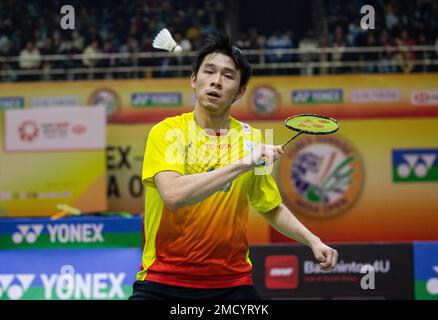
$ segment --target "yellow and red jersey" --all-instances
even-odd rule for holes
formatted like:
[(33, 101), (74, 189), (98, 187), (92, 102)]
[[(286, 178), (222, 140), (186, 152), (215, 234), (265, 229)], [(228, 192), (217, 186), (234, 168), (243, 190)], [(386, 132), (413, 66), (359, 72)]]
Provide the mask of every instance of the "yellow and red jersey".
[(203, 201), (172, 211), (166, 208), (154, 183), (154, 176), (161, 171), (175, 171), (185, 175), (193, 174), (209, 171), (231, 163), (241, 158), (251, 150), (253, 146), (263, 141), (260, 131), (231, 117), (229, 130), (221, 135), (209, 135), (195, 123), (193, 111), (163, 120), (152, 128), (147, 140), (142, 173), (142, 180), (146, 187), (144, 232), (146, 236), (142, 260), (142, 270), (137, 273), (137, 280), (147, 280), (172, 285), (197, 288), (220, 288), (253, 284), (251, 272), (252, 266), (249, 256), (249, 248), (247, 237), (248, 214), (250, 205), (260, 212), (268, 212), (281, 204), (282, 199), (275, 182), (270, 174), (256, 174), (254, 170), (246, 172)]

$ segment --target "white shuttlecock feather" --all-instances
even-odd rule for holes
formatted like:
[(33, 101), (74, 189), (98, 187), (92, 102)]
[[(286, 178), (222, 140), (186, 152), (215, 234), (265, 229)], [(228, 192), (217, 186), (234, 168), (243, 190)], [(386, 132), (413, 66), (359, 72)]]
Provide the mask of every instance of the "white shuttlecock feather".
[(176, 43), (168, 29), (164, 28), (156, 35), (156, 36), (153, 41), (153, 47), (157, 49), (163, 49), (167, 51), (177, 53), (182, 51), (182, 48)]

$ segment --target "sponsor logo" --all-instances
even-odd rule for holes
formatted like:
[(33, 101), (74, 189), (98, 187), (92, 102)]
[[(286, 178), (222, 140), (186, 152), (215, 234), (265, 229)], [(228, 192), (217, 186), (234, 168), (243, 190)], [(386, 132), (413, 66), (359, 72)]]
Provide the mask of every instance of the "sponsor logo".
[(105, 120), (104, 107), (99, 107), (89, 108), (73, 107), (57, 108), (54, 107), (50, 108), (29, 108), (21, 110), (5, 110), (5, 148), (8, 152), (25, 151), (27, 152), (32, 151), (67, 150), (100, 149), (104, 148), (105, 140), (105, 132), (104, 128)]
[(280, 161), (280, 172), (284, 172), (279, 178), (279, 188), (285, 196), (287, 205), (294, 211), (311, 217), (324, 218), (333, 217), (344, 212), (352, 206), (358, 198), (361, 192), (364, 178), (364, 171), (360, 155), (349, 142), (336, 136), (306, 136), (298, 143), (294, 144)]
[(131, 106), (136, 108), (147, 107), (153, 107), (160, 106), (158, 107), (181, 106), (182, 104), (182, 93), (135, 93), (131, 95)]
[[(433, 277), (429, 279), (428, 280), (426, 283), (426, 288), (427, 292), (431, 295), (438, 295), (438, 277)], [(436, 275), (438, 275), (438, 266), (433, 266), (433, 270), (435, 271)]]
[(400, 100), (400, 89), (358, 89), (351, 91), (351, 102), (356, 103), (378, 103), (399, 102)]
[(292, 103), (297, 105), (306, 104), (322, 104), (343, 103), (343, 89), (324, 89), (322, 90), (300, 90), (292, 91)]
[(243, 143), (245, 152), (246, 151), (251, 151), (254, 147), (254, 143), (255, 142), (251, 141), (244, 140)]
[(35, 275), (31, 274), (0, 274), (0, 300), (5, 298), (11, 300), (17, 300), (22, 298), (24, 294), (29, 288), (33, 281), (34, 281)]
[(122, 287), (126, 274), (122, 272), (120, 273), (73, 273), (69, 274), (61, 273), (48, 274), (44, 273), (38, 275), (32, 274), (0, 274), (0, 299), (5, 299), (17, 300), (22, 298), (33, 282), (38, 279), (44, 289), (44, 297), (40, 297), (48, 300), (53, 299), (119, 299), (126, 298)]
[(297, 256), (293, 255), (271, 255), (266, 257), (265, 264), (265, 286), (270, 289), (294, 289), (298, 287), (298, 260)]
[(423, 90), (419, 90), (417, 91), (413, 91), (411, 94), (411, 101), (412, 105), (426, 105), (424, 106), (431, 105), (437, 105), (438, 103), (438, 91)]
[(12, 193), (10, 192), (0, 192), (0, 201), (5, 200), (10, 200), (12, 197)]
[(260, 86), (255, 88), (254, 88), (249, 96), (249, 100), (248, 104), (253, 112), (257, 115), (262, 116), (269, 116), (275, 113), (280, 107), (280, 97), (277, 91), (273, 87), (269, 86)]
[(105, 107), (107, 119), (112, 118), (119, 110), (122, 107), (120, 98), (114, 90), (106, 88), (100, 88), (102, 89), (95, 90), (90, 96), (88, 100), (88, 105), (100, 105)]
[(307, 275), (316, 274), (353, 274), (359, 274), (363, 273), (364, 267), (368, 267), (372, 268), (375, 273), (381, 273), (385, 274), (391, 271), (391, 265), (390, 260), (377, 260), (370, 262), (357, 262), (355, 261), (347, 262), (340, 260), (334, 268), (328, 271), (321, 270), (319, 263), (315, 263), (314, 261), (305, 261), (303, 265), (303, 273)]
[(49, 96), (45, 97), (32, 97), (31, 100), (31, 106), (34, 107), (63, 107), (76, 106), (80, 106), (80, 100), (78, 96)]
[(29, 121), (23, 121), (18, 128), (18, 130), (19, 136), (21, 141), (27, 142), (31, 142), (37, 137), (39, 132), (38, 125), (33, 121), (27, 120)]
[(393, 170), (393, 182), (410, 182), (433, 181), (438, 181), (438, 149), (402, 149), (398, 150), (393, 150), (392, 154)]
[(251, 127), (246, 123), (241, 122), (242, 128), (243, 133), (246, 134), (250, 134), (251, 132)]
[(77, 124), (72, 127), (72, 131), (74, 134), (79, 135), (84, 134), (87, 130), (87, 129), (84, 125), (78, 124)]
[(0, 110), (13, 109), (19, 109), (24, 107), (24, 98), (22, 97), (0, 97)]
[(49, 241), (52, 243), (100, 243), (105, 241), (102, 233), (104, 225), (101, 223), (96, 224), (90, 223), (83, 223), (81, 224), (49, 224), (45, 225), (39, 224), (21, 224), (17, 225), (17, 231), (12, 234), (12, 242), (18, 245), (24, 242), (31, 244), (35, 243), (45, 228), (49, 236)]
[(18, 244), (22, 243), (24, 241), (31, 244), (36, 242), (36, 241), (40, 235), (44, 227), (42, 224), (33, 224), (29, 225), (25, 224), (18, 224), (17, 227), (18, 231), (12, 234), (12, 239), (13, 243)]

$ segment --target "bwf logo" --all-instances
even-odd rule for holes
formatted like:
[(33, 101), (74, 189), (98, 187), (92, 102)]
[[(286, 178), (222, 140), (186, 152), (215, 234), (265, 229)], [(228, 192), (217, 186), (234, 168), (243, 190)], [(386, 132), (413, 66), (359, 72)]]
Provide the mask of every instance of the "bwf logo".
[(438, 181), (438, 165), (437, 161), (438, 157), (438, 150), (434, 149), (414, 149), (410, 150), (393, 150), (393, 182), (408, 182), (431, 181)]
[(0, 274), (0, 300), (4, 299), (4, 298), (12, 300), (16, 300), (21, 299), (32, 283), (35, 277), (35, 274)]
[(44, 227), (42, 224), (35, 224), (27, 225), (29, 224), (24, 224), (22, 225), (17, 225), (17, 227), (18, 231), (12, 234), (12, 239), (13, 243), (18, 244), (22, 243), (24, 241), (30, 244), (34, 244), (40, 235)]

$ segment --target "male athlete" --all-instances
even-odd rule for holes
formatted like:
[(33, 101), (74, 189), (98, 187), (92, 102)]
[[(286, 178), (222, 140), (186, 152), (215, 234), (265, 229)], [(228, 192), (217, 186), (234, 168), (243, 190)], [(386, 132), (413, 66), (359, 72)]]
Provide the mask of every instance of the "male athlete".
[[(252, 281), (252, 266), (249, 256), (247, 230), (249, 206), (254, 208), (278, 231), (310, 247), (323, 270), (329, 270), (336, 265), (338, 253), (329, 247), (302, 225), (283, 203), (275, 182), (266, 169), (284, 153), (281, 147), (265, 144), (260, 131), (229, 116), (232, 103), (243, 96), (251, 74), (251, 67), (241, 51), (232, 45), (225, 35), (212, 35), (198, 54), (195, 60), (191, 77), (191, 85), (197, 95), (194, 111), (165, 119), (152, 128), (147, 140), (142, 173), (142, 179), (146, 186), (144, 232), (146, 237), (142, 261), (142, 270), (138, 272), (130, 299), (158, 300), (169, 299), (224, 299), (228, 300), (247, 299), (261, 299)], [(261, 170), (260, 159), (265, 161), (265, 171)]]

